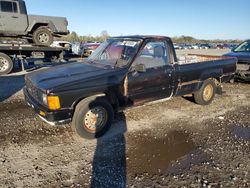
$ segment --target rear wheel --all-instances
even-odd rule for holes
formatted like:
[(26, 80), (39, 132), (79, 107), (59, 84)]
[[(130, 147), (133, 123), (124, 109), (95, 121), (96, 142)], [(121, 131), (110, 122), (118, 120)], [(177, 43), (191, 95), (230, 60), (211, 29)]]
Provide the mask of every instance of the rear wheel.
[(214, 98), (216, 89), (216, 86), (214, 81), (209, 79), (209, 80), (204, 81), (203, 85), (202, 86), (199, 91), (195, 92), (194, 95), (194, 99), (197, 104), (203, 105), (207, 105), (211, 103)]
[(0, 53), (0, 75), (8, 74), (12, 71), (13, 67), (13, 62), (9, 56), (3, 53)]
[(33, 40), (35, 44), (40, 45), (48, 46), (52, 44), (53, 40), (53, 37), (51, 33), (48, 28), (42, 27), (38, 28), (33, 34)]
[(80, 137), (84, 138), (91, 139), (97, 138), (103, 135), (110, 127), (112, 123), (114, 116), (114, 111), (111, 105), (108, 100), (104, 97), (99, 98), (97, 97), (93, 97), (82, 100), (78, 105), (77, 104), (75, 111), (72, 123), (72, 127), (73, 131), (77, 133)]

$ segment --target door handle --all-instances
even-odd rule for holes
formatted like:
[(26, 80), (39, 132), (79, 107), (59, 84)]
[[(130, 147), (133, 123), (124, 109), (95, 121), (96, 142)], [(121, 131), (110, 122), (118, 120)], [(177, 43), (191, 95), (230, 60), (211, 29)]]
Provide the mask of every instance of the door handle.
[(14, 18), (18, 18), (20, 17), (14, 16), (11, 17)]

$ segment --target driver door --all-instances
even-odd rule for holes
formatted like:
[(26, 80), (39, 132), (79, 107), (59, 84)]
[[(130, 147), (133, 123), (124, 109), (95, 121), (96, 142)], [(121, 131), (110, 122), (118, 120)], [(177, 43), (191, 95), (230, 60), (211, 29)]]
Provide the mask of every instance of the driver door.
[[(135, 60), (132, 65), (132, 70), (128, 75), (128, 96), (129, 100), (133, 102), (133, 105), (140, 105), (144, 103), (159, 99), (166, 98), (170, 97), (172, 95), (173, 87), (173, 81), (172, 74), (173, 76), (174, 67), (170, 64), (170, 60), (168, 54), (168, 44), (164, 41), (149, 41), (142, 50), (139, 54)], [(145, 70), (140, 72), (133, 70), (138, 65), (143, 65), (145, 68)]]

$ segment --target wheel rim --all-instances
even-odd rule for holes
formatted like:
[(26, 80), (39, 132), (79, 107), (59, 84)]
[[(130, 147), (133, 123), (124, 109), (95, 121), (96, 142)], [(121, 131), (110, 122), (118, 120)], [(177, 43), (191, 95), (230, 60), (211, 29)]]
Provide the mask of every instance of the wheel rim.
[(213, 86), (210, 84), (208, 85), (204, 88), (203, 97), (205, 101), (208, 101), (212, 98), (213, 94)]
[(107, 110), (101, 106), (90, 109), (87, 113), (86, 112), (83, 122), (84, 129), (85, 127), (89, 132), (94, 133), (103, 128), (107, 122), (108, 116)]
[(48, 43), (49, 41), (49, 35), (46, 33), (42, 33), (38, 35), (40, 36), (38, 37), (40, 42), (43, 43)]
[(9, 68), (9, 63), (7, 59), (0, 57), (0, 72), (4, 72), (5, 71)]

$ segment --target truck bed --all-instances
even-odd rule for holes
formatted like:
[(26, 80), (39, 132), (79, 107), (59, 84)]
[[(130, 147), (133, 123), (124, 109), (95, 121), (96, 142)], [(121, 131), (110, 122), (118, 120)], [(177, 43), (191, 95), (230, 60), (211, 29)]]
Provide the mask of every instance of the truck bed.
[(191, 93), (200, 89), (200, 83), (207, 79), (212, 78), (219, 80), (223, 83), (229, 81), (233, 76), (235, 72), (236, 68), (237, 59), (228, 57), (218, 56), (198, 55), (194, 54), (190, 54), (184, 58), (180, 60), (176, 63), (177, 65), (175, 70), (176, 72), (176, 76), (175, 81), (176, 79), (178, 83), (177, 95), (183, 95)]
[(206, 55), (192, 54), (188, 54), (186, 55), (182, 55), (177, 57), (178, 61), (177, 64), (181, 65), (184, 64), (186, 64), (199, 63), (206, 62), (220, 60), (230, 59), (230, 58), (223, 56), (216, 56)]

